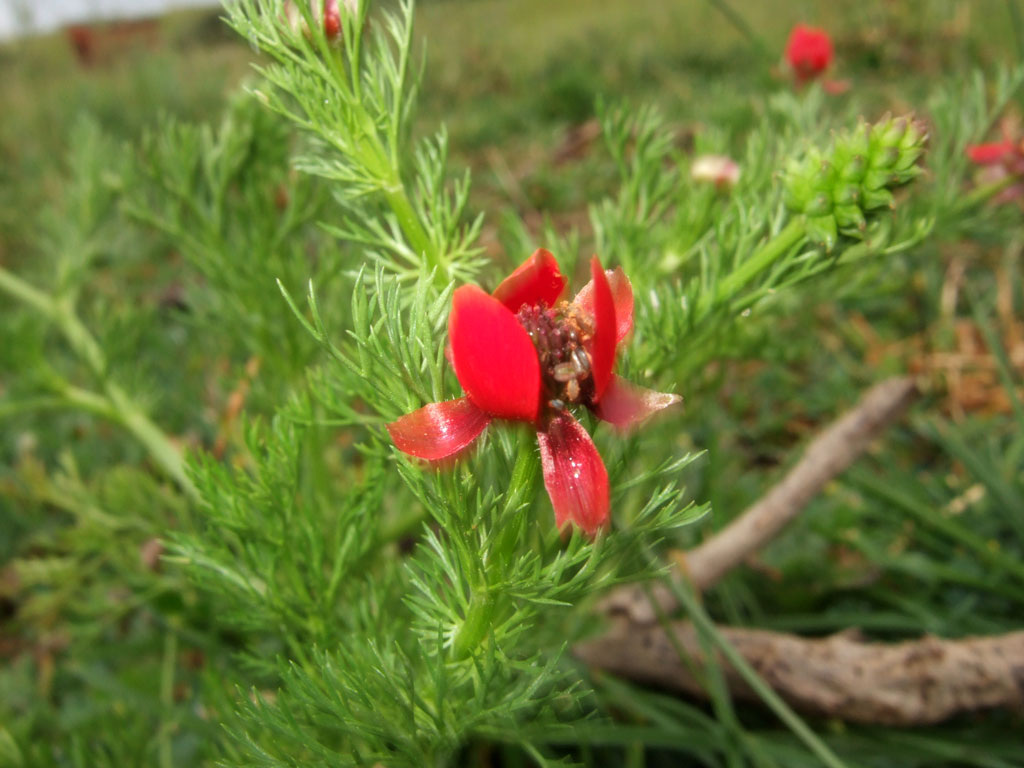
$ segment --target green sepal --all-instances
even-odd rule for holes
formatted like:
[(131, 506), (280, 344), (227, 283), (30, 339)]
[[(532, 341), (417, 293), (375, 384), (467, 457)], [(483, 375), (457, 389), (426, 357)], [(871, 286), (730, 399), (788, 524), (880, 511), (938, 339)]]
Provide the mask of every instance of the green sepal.
[(861, 191), (859, 185), (849, 184), (837, 186), (833, 198), (833, 202), (837, 209), (841, 206), (848, 206), (855, 205), (861, 197)]
[(887, 189), (881, 189), (865, 190), (861, 202), (861, 208), (865, 211), (869, 211), (885, 207), (894, 208), (894, 198), (891, 192)]
[(894, 177), (892, 170), (884, 168), (870, 170), (865, 176), (862, 187), (866, 195), (867, 191), (879, 190), (885, 188), (893, 183)]
[(866, 219), (859, 205), (847, 205), (837, 206), (834, 211), (834, 217), (839, 228), (846, 234), (848, 230), (860, 231), (866, 228)]
[(824, 192), (820, 192), (811, 199), (804, 208), (804, 213), (811, 217), (817, 217), (824, 216), (831, 213), (833, 209), (833, 203), (830, 195)]
[(831, 252), (838, 241), (838, 231), (835, 216), (830, 215), (814, 217), (808, 216), (806, 220), (806, 233), (809, 240), (814, 243), (823, 246), (826, 252)]

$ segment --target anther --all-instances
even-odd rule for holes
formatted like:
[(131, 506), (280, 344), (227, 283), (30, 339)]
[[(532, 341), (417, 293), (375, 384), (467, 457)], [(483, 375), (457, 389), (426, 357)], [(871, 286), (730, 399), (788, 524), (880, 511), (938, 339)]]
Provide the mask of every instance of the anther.
[(579, 373), (576, 367), (573, 363), (559, 363), (554, 366), (552, 370), (552, 375), (555, 380), (562, 383), (574, 380), (578, 377)]
[(575, 368), (580, 377), (587, 375), (590, 371), (590, 364), (589, 357), (586, 352), (582, 347), (575, 347), (572, 352), (572, 360)]

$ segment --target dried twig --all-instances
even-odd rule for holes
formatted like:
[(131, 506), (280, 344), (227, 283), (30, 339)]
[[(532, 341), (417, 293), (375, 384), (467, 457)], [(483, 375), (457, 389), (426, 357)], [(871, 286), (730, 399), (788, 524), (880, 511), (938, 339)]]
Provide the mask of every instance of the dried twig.
[[(865, 643), (852, 631), (820, 639), (809, 639), (787, 634), (754, 629), (719, 627), (719, 631), (778, 693), (798, 710), (854, 722), (906, 726), (936, 723), (956, 713), (994, 707), (1024, 711), (1024, 631), (989, 637), (946, 640), (930, 637), (894, 644)], [(618, 617), (609, 633), (575, 648), (575, 654), (593, 666), (631, 679), (706, 696), (702, 675), (705, 662), (696, 629), (688, 622), (674, 622), (670, 628), (691, 663), (683, 662), (666, 630), (658, 625), (639, 626), (625, 617)], [(730, 691), (739, 698), (754, 700), (757, 696), (725, 661), (719, 660)]]
[[(776, 486), (722, 530), (697, 547), (676, 557), (689, 579), (699, 591), (713, 586), (730, 570), (757, 551), (778, 534), (829, 481), (842, 472), (865, 450), (872, 439), (903, 413), (917, 395), (917, 390), (911, 378), (895, 377), (871, 387), (854, 408), (829, 426), (810, 443), (803, 457)], [(612, 593), (602, 604), (607, 613), (625, 613), (634, 623), (652, 624), (657, 616), (644, 591), (640, 587), (626, 586)], [(663, 611), (670, 612), (678, 607), (669, 589), (661, 584), (653, 586), (653, 597)]]

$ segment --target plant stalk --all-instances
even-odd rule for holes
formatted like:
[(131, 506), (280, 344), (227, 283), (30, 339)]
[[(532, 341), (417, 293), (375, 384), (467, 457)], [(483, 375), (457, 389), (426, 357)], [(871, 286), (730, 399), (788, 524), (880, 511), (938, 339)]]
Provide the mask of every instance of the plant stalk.
[(70, 304), (58, 301), (35, 288), (15, 275), (0, 267), (0, 289), (46, 317), (57, 326), (76, 355), (86, 363), (103, 388), (103, 396), (71, 385), (60, 388), (60, 394), (71, 404), (116, 422), (134, 436), (146, 449), (155, 463), (194, 501), (200, 496), (187, 474), (181, 452), (133, 399), (109, 378), (106, 360), (100, 345), (74, 312)]
[(776, 261), (801, 242), (805, 236), (805, 229), (802, 217), (793, 217), (784, 229), (763, 245), (733, 271), (716, 284), (713, 293), (713, 298), (708, 294), (704, 294), (696, 309), (694, 323), (699, 323), (714, 306), (730, 302), (737, 294), (759, 274), (768, 268)]

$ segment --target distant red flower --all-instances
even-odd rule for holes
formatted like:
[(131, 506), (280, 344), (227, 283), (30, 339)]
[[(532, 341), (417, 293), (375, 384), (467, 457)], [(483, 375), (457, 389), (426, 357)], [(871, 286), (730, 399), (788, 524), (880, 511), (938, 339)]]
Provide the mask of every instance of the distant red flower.
[(971, 162), (981, 165), (992, 165), (1002, 163), (1020, 153), (1020, 149), (1011, 139), (1004, 139), (1004, 141), (970, 145), (965, 149)]
[(831, 38), (823, 29), (798, 24), (793, 28), (786, 47), (785, 56), (798, 81), (805, 82), (818, 77), (830, 66), (834, 53)]
[(341, 21), (340, 12), (337, 0), (324, 0), (323, 7), (324, 15), (323, 22), (325, 35), (329, 40), (333, 40), (337, 39), (341, 32)]
[(966, 146), (966, 153), (970, 161), (982, 167), (979, 177), (980, 182), (989, 184), (997, 183), (1008, 177), (1017, 177), (1021, 183), (1014, 183), (1001, 191), (994, 199), (997, 202), (1004, 202), (1016, 199), (1024, 198), (1024, 140), (1016, 140), (1006, 137), (1001, 141)]
[(455, 290), (449, 322), (450, 359), (466, 396), (455, 400), (429, 404), (386, 425), (394, 443), (402, 452), (434, 462), (449, 458), (469, 447), (494, 418), (527, 422), (536, 428), (545, 483), (559, 528), (570, 522), (592, 536), (607, 524), (609, 513), (608, 473), (589, 435), (568, 410), (575, 405), (584, 405), (598, 417), (623, 430), (681, 398), (637, 387), (613, 374), (617, 348), (632, 329), (633, 298), (631, 285), (621, 269), (604, 271), (596, 256), (591, 261), (591, 280), (571, 302), (560, 300), (567, 283), (551, 253), (540, 248), (498, 286), (491, 296), (472, 284)]
[[(341, 15), (338, 0), (310, 0), (310, 11), (317, 24), (322, 24), (322, 29), (325, 36), (331, 42), (337, 41), (341, 33)], [(289, 24), (297, 30), (301, 29), (308, 39), (309, 35), (308, 28), (299, 10), (291, 0), (286, 0), (284, 7), (285, 16)], [(345, 0), (346, 9), (350, 12), (354, 12), (357, 8), (354, 0)]]
[(79, 64), (85, 67), (91, 66), (94, 60), (95, 44), (95, 37), (93, 31), (90, 27), (82, 25), (74, 25), (68, 27), (66, 30), (67, 37), (74, 51)]

